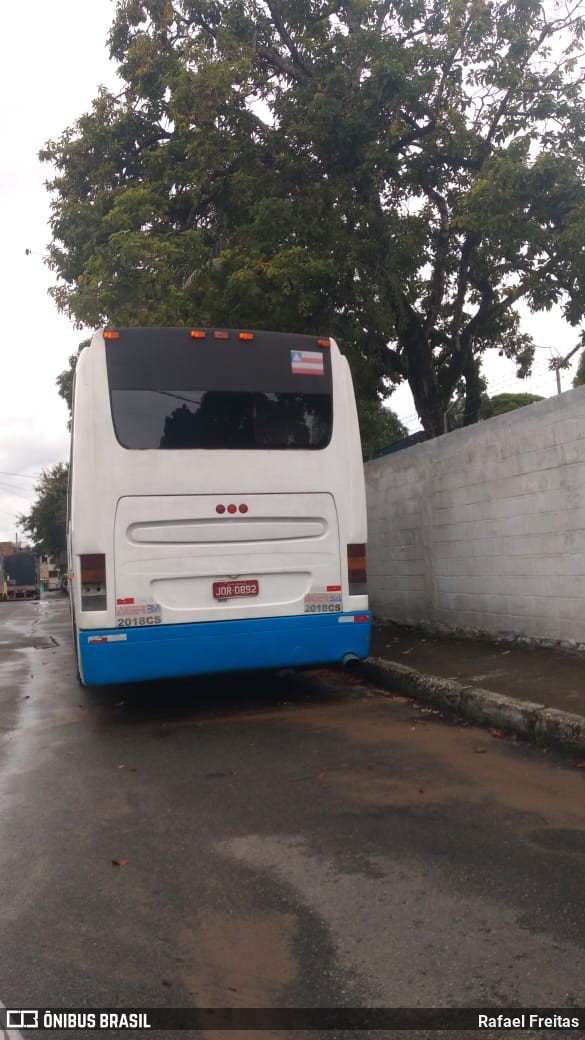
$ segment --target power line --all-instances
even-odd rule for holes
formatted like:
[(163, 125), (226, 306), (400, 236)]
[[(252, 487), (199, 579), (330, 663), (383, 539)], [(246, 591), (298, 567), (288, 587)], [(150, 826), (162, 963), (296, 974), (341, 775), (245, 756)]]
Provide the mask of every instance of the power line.
[[(10, 487), (6, 485), (0, 484), (0, 493), (1, 493), (7, 496), (18, 497), (28, 502), (30, 501), (30, 496), (25, 496), (19, 492)], [(24, 488), (20, 490), (25, 490)]]
[(18, 477), (23, 477), (27, 479), (35, 480), (39, 479), (39, 475), (35, 475), (33, 476), (29, 474), (11, 472), (9, 471), (0, 471), (0, 475), (4, 475)]

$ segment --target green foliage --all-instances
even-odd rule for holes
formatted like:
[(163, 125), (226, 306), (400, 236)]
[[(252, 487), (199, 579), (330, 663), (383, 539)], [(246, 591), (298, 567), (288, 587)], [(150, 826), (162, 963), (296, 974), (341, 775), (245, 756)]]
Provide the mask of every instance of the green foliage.
[(578, 365), (575, 376), (573, 380), (573, 387), (575, 388), (579, 386), (585, 385), (585, 351), (583, 351), (580, 356)]
[(109, 42), (125, 86), (117, 97), (102, 89), (89, 112), (40, 154), (54, 168), (50, 262), (59, 280), (53, 292), (57, 305), (83, 324), (186, 324), (192, 322), (332, 334), (340, 341), (352, 365), (361, 417), (398, 382), (407, 379), (427, 436), (438, 435), (458, 385), (464, 387), (463, 423), (478, 421), (482, 358), (489, 348), (516, 360), (519, 375), (529, 374), (534, 344), (520, 329), (516, 304), (522, 300), (535, 312), (560, 303), (569, 322), (577, 324), (585, 312), (585, 188), (583, 176), (585, 125), (581, 60), (584, 26), (579, 7), (549, 11), (547, 2), (511, 0), (408, 0), (399, 6), (372, 0), (330, 5), (323, 0), (119, 0)]
[(73, 394), (73, 385), (75, 369), (80, 352), (90, 344), (90, 340), (86, 339), (80, 343), (77, 353), (69, 357), (68, 368), (62, 371), (56, 378), (56, 384), (58, 389), (58, 393), (65, 401), (69, 410), (68, 429), (71, 429), (72, 402)]
[[(480, 420), (486, 420), (493, 417), (544, 399), (543, 397), (531, 393), (515, 392), (497, 394), (490, 397), (487, 393), (487, 382), (482, 378), (480, 384), (479, 416)], [(465, 411), (465, 401), (464, 388), (460, 385), (455, 401), (448, 414), (448, 426), (449, 430), (462, 427), (464, 423)]]
[(59, 463), (48, 470), (43, 470), (39, 481), (35, 486), (37, 498), (29, 513), (20, 517), (19, 524), (31, 537), (38, 552), (57, 557), (66, 547), (66, 529), (68, 464)]
[(363, 402), (359, 417), (363, 458), (369, 458), (378, 450), (388, 446), (408, 436), (408, 430), (393, 411), (377, 402)]
[(527, 405), (534, 405), (535, 401), (545, 399), (536, 393), (497, 393), (492, 397), (488, 397), (484, 407), (482, 407), (481, 414), (482, 419), (490, 419), (492, 415), (504, 415), (505, 412), (513, 412), (518, 408), (523, 408)]
[(485, 419), (506, 413), (536, 402), (543, 400), (542, 396), (529, 393), (501, 393), (489, 398), (482, 405), (481, 412), (481, 418)]

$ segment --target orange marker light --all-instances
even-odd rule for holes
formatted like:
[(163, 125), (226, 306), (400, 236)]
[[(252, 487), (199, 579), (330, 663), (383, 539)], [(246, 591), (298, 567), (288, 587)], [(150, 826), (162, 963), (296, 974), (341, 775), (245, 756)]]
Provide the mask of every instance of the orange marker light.
[(238, 339), (245, 341), (251, 341), (255, 338), (253, 333), (241, 331), (238, 335)]
[(316, 341), (316, 345), (321, 347), (324, 348), (330, 348), (330, 339), (328, 338), (318, 338)]
[(214, 339), (218, 339), (225, 340), (229, 339), (229, 333), (226, 331), (220, 331), (216, 330), (213, 334)]
[(190, 332), (190, 337), (196, 339), (201, 339), (206, 338), (206, 333), (204, 330), (196, 329), (192, 329)]
[(111, 340), (115, 340), (120, 338), (120, 334), (119, 331), (111, 330), (105, 330), (103, 334), (104, 339)]

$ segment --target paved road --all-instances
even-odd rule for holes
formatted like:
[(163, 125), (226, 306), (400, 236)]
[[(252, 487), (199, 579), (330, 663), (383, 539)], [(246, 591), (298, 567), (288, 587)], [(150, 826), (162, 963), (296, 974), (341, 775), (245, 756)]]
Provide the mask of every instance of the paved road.
[(575, 762), (422, 712), (410, 703), (322, 674), (320, 688), (304, 680), (237, 675), (210, 680), (83, 690), (76, 682), (66, 600), (53, 593), (38, 603), (0, 604), (0, 1000), (9, 1007), (190, 1006), (578, 1006), (585, 1006), (585, 772)]

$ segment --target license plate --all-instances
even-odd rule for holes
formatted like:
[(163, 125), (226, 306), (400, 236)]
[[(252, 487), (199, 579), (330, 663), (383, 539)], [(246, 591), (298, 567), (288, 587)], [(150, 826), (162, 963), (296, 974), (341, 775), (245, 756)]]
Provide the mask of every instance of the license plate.
[(249, 596), (257, 596), (259, 593), (259, 581), (256, 579), (247, 579), (243, 580), (231, 580), (214, 582), (212, 586), (213, 595), (215, 599), (224, 599)]

